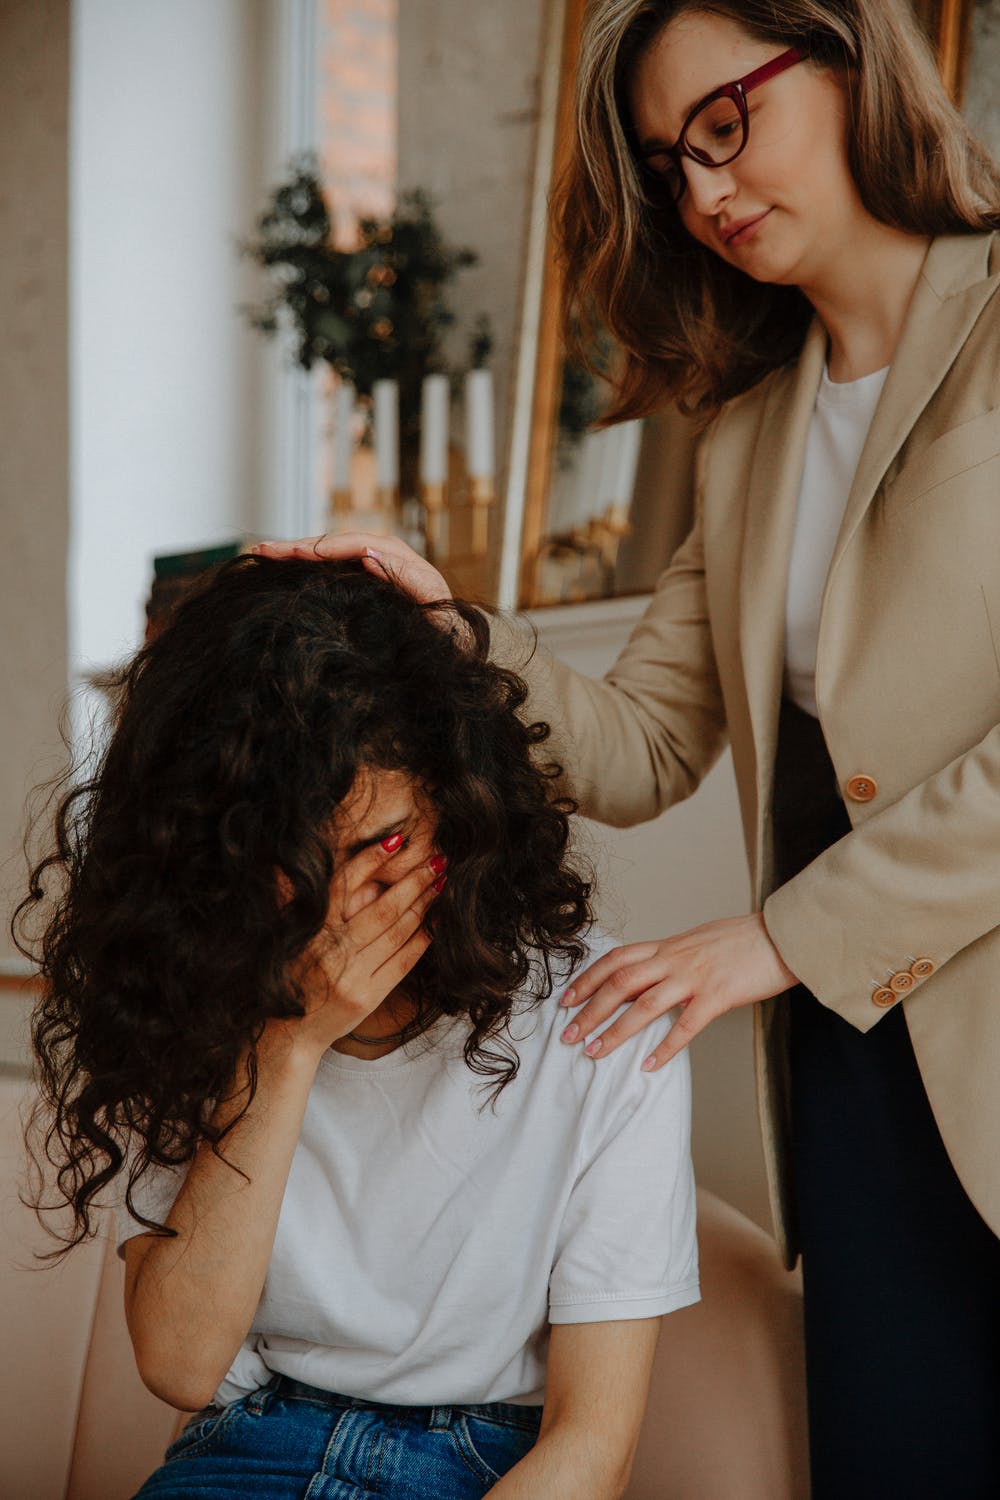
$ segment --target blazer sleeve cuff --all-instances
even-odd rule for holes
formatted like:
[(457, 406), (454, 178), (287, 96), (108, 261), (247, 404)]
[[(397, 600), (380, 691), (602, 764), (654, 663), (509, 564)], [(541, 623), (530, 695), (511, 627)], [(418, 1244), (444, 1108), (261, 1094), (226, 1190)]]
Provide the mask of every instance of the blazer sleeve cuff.
[[(837, 943), (837, 954), (832, 959), (825, 944), (821, 950), (818, 940), (815, 900), (799, 876), (778, 889), (765, 901), (762, 913), (766, 930), (784, 962), (802, 984), (822, 1003), (834, 1010), (859, 1031), (867, 1032), (895, 1006), (896, 1000), (884, 1006), (874, 1004), (871, 997), (880, 987), (874, 975), (861, 977), (861, 983), (845, 984), (846, 959), (842, 943)], [(851, 974), (857, 976), (857, 961), (849, 966)]]

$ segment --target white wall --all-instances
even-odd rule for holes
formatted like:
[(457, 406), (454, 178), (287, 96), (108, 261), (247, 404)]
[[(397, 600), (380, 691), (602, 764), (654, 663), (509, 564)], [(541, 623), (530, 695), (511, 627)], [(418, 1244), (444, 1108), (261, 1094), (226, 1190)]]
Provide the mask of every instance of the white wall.
[(70, 652), (76, 670), (115, 660), (139, 643), (153, 553), (186, 549), (274, 525), (282, 354), (246, 326), (237, 309), (259, 291), (258, 273), (237, 255), (236, 240), (249, 234), (270, 182), (279, 174), (288, 133), (279, 87), (286, 22), (303, 7), (295, 0), (76, 0), (73, 9), (71, 105), (71, 459)]
[(6, 0), (0, 8), (0, 98), (4, 103), (0, 142), (0, 306), (4, 336), (0, 343), (0, 520), (4, 545), (0, 551), (0, 924), (0, 1032), (3, 1026), (3, 971), (15, 959), (7, 919), (24, 890), (26, 869), (21, 853), (26, 797), (33, 786), (58, 771), (63, 758), (56, 724), (66, 687), (65, 561), (68, 473), (67, 362), (65, 345), (67, 258), (66, 244), (67, 100), (69, 65), (69, 0)]

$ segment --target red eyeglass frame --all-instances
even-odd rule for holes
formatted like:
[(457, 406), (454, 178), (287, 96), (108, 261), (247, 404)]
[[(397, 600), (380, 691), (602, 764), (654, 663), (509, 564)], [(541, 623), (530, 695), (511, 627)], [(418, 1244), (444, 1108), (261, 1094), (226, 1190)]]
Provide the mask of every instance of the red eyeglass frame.
[[(674, 201), (679, 201), (687, 184), (681, 164), (685, 156), (701, 165), (714, 169), (727, 165), (741, 154), (749, 142), (749, 116), (746, 95), (778, 74), (806, 59), (807, 54), (793, 46), (775, 58), (740, 78), (724, 84), (708, 93), (693, 106), (686, 118), (674, 145), (649, 147), (640, 154), (643, 160), (655, 156), (668, 156), (678, 170), (680, 186)], [(686, 134), (695, 117), (708, 105), (719, 98), (729, 98), (735, 103), (742, 125), (742, 140), (736, 151), (722, 161), (713, 161), (703, 152), (689, 146), (686, 140)]]

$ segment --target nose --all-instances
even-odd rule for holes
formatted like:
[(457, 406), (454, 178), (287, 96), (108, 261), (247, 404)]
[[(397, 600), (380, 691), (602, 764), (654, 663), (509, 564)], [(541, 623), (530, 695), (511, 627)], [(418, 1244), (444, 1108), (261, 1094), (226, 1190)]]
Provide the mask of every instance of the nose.
[(686, 181), (685, 198), (690, 209), (706, 217), (714, 217), (732, 197), (735, 191), (735, 182), (727, 167), (709, 167), (685, 157), (683, 164)]

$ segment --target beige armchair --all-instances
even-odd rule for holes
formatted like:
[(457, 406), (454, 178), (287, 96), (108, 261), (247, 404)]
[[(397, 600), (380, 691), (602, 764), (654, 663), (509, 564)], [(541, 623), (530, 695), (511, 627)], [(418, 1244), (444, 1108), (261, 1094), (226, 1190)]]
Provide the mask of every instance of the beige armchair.
[(5, 1330), (6, 1355), (0, 1366), (0, 1494), (15, 1500), (127, 1500), (158, 1461), (178, 1424), (178, 1413), (150, 1395), (135, 1371), (123, 1313), (123, 1267), (106, 1240), (83, 1245), (58, 1267), (42, 1267), (32, 1256), (51, 1247), (33, 1214), (17, 1200), (24, 1169), (20, 1116), (31, 1096), (25, 1081), (0, 1076), (0, 1324)]
[[(108, 1241), (88, 1244), (55, 1269), (38, 1268), (31, 1256), (45, 1241), (33, 1216), (16, 1198), (22, 1163), (19, 1116), (30, 1095), (26, 1082), (0, 1076), (0, 1324), (5, 1332), (4, 1360), (0, 1364), (0, 1494), (15, 1500), (126, 1500), (156, 1465), (179, 1422), (178, 1414), (148, 1393), (136, 1374), (122, 1312), (122, 1267)], [(699, 1208), (704, 1301), (665, 1319), (644, 1430), (627, 1500), (803, 1500), (807, 1496), (800, 1300), (796, 1279), (781, 1271), (773, 1243), (765, 1233), (718, 1199), (704, 1193)]]
[(746, 1217), (710, 1193), (698, 1191), (698, 1222), (702, 1302), (664, 1318), (653, 1374), (647, 1411), (626, 1500), (808, 1500), (809, 1493), (800, 1276), (782, 1269), (774, 1240)]

